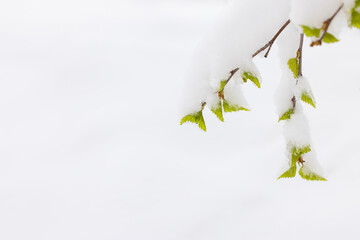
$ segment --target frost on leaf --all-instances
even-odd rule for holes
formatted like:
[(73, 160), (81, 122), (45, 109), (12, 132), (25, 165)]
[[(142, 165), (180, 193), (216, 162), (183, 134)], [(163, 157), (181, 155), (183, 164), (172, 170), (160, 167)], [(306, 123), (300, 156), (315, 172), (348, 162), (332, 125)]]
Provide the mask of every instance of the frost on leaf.
[(297, 58), (292, 58), (288, 60), (288, 64), (289, 68), (292, 72), (295, 79), (298, 77), (299, 71), (299, 62)]
[(202, 112), (203, 111), (200, 111), (195, 113), (187, 115), (181, 119), (180, 124), (181, 125), (186, 122), (191, 122), (197, 124), (201, 130), (206, 131), (206, 127)]
[(220, 121), (224, 122), (223, 113), (222, 106), (220, 98), (217, 103), (212, 106), (211, 107), (211, 111), (217, 116)]
[(314, 107), (315, 108), (316, 108), (315, 103), (314, 97), (313, 97), (311, 93), (309, 93), (306, 91), (304, 91), (301, 96), (301, 100), (306, 103)]
[(242, 107), (236, 104), (231, 104), (226, 100), (224, 100), (223, 103), (223, 107), (225, 112), (234, 112), (242, 110), (246, 111), (250, 111), (249, 109)]
[(258, 88), (262, 87), (260, 85), (260, 83), (256, 75), (250, 72), (243, 72), (242, 74), (242, 78), (244, 82), (248, 82), (246, 81), (248, 80), (252, 81)]
[(310, 170), (305, 166), (302, 166), (299, 171), (299, 175), (304, 179), (310, 181), (328, 181), (325, 178), (315, 173)]
[(279, 177), (278, 178), (278, 179), (285, 178), (291, 178), (295, 177), (296, 173), (296, 165), (294, 165), (292, 166)]
[(283, 121), (281, 120), (286, 120), (290, 119), (292, 114), (294, 114), (294, 109), (292, 108), (290, 109), (284, 113), (283, 114), (279, 119), (278, 122)]

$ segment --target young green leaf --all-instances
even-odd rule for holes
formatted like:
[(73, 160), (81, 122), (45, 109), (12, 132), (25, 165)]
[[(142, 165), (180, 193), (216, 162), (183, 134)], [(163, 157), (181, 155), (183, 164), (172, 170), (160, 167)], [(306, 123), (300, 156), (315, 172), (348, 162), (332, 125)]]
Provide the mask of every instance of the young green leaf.
[(308, 180), (313, 181), (327, 181), (326, 179), (319, 175), (311, 171), (304, 166), (302, 166), (299, 171), (299, 175), (304, 179), (310, 181)]
[(278, 122), (283, 121), (281, 120), (286, 120), (290, 119), (292, 114), (294, 114), (294, 109), (290, 108), (292, 109), (290, 109), (283, 114), (279, 119)]
[(304, 34), (309, 37), (314, 37), (312, 36), (319, 37), (320, 35), (320, 29), (314, 28), (313, 28), (303, 25), (300, 26), (304, 29), (303, 30)]
[(217, 116), (220, 121), (224, 122), (223, 113), (222, 106), (220, 98), (219, 100), (216, 105), (215, 105), (211, 107), (211, 111)]
[(224, 90), (225, 87), (227, 83), (227, 80), (222, 80), (220, 84), (220, 88), (219, 92)]
[(331, 34), (327, 32), (326, 32), (322, 40), (323, 42), (327, 43), (331, 43), (338, 42), (339, 40)]
[(197, 124), (201, 130), (206, 131), (206, 127), (202, 112), (203, 111), (200, 111), (195, 113), (187, 115), (181, 119), (180, 124), (181, 125), (186, 122), (191, 122)]
[(250, 72), (243, 72), (242, 74), (242, 78), (244, 82), (247, 82), (248, 79), (254, 83), (259, 89), (260, 87), (260, 83), (256, 75)]
[(314, 107), (315, 108), (316, 108), (314, 99), (313, 98), (307, 91), (304, 91), (301, 96), (301, 100), (306, 103)]
[[(360, 14), (359, 12), (354, 10), (351, 15), (351, 26), (353, 26), (360, 29)], [(360, 6), (360, 3), (359, 4)]]
[(295, 177), (296, 173), (296, 165), (294, 165), (292, 166), (279, 177), (278, 178), (278, 179), (285, 178), (291, 178)]
[(223, 107), (225, 112), (233, 112), (242, 110), (246, 111), (250, 111), (250, 110), (243, 107), (241, 107), (236, 104), (230, 104), (228, 101), (224, 100), (223, 103)]
[(293, 75), (295, 79), (298, 77), (299, 69), (299, 62), (297, 58), (292, 58), (288, 60), (288, 65), (293, 74)]

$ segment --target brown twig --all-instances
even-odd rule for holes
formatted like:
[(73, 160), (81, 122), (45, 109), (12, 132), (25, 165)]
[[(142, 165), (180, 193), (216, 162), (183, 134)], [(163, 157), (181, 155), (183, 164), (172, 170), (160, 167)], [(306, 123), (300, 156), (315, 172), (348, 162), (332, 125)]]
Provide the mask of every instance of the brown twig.
[(335, 17), (340, 11), (343, 8), (344, 4), (343, 2), (341, 5), (331, 17), (325, 21), (323, 23), (321, 30), (322, 33), (319, 39), (315, 41), (311, 42), (310, 46), (312, 47), (315, 46), (320, 46), (325, 35), (326, 34), (331, 23)]
[(268, 55), (272, 46), (277, 38), (281, 33), (287, 26), (290, 22), (290, 19), (288, 19), (285, 24), (281, 27), (271, 40), (261, 48), (255, 52), (252, 56), (253, 58), (261, 52), (265, 50), (267, 47), (268, 49), (269, 50), (265, 53), (264, 57), (267, 58)]
[(230, 70), (230, 75), (226, 81), (226, 82), (225, 86), (227, 84), (239, 69), (240, 68), (237, 68), (233, 69), (231, 72)]
[(299, 66), (298, 77), (301, 77), (302, 75), (302, 54), (304, 34), (302, 32), (300, 35), (300, 41), (299, 48), (297, 52), (297, 57), (299, 62)]
[[(297, 51), (297, 56), (296, 56), (298, 60), (299, 64), (298, 75), (296, 80), (296, 84), (298, 84), (299, 77), (303, 76), (302, 75), (302, 60), (303, 44), (304, 35), (302, 32), (300, 35), (300, 42), (299, 47)], [(294, 95), (291, 100), (293, 105), (293, 109), (295, 109), (296, 105), (296, 98)]]

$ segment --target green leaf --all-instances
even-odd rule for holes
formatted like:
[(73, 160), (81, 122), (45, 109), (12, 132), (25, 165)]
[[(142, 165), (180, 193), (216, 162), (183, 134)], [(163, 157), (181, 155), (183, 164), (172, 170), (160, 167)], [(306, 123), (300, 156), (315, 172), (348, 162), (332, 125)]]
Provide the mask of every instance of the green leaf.
[(303, 25), (300, 26), (304, 29), (303, 30), (304, 34), (309, 37), (314, 37), (312, 36), (319, 37), (320, 35), (320, 29), (314, 28), (313, 28)]
[(314, 107), (315, 108), (316, 108), (314, 99), (313, 98), (307, 91), (304, 91), (301, 96), (301, 100), (306, 103)]
[(327, 181), (326, 179), (319, 175), (309, 170), (307, 167), (303, 166), (302, 166), (299, 171), (299, 175), (304, 179), (310, 181), (308, 180), (313, 181)]
[(291, 158), (291, 162), (292, 166), (296, 165), (296, 163), (302, 155), (307, 153), (311, 151), (311, 146), (309, 145), (304, 145), (306, 146), (299, 147), (293, 146), (291, 150), (292, 157)]
[(225, 112), (233, 112), (242, 110), (246, 111), (250, 111), (250, 110), (243, 107), (238, 106), (240, 105), (234, 104), (230, 104), (228, 101), (224, 100), (223, 103), (223, 107)]
[(355, 3), (355, 5), (353, 9), (357, 9), (355, 8), (360, 7), (360, 0), (356, 0)]
[(242, 74), (242, 78), (244, 82), (247, 82), (248, 79), (254, 83), (259, 89), (260, 87), (260, 83), (256, 75), (250, 72), (243, 72)]
[(327, 43), (331, 43), (338, 42), (339, 40), (331, 34), (327, 32), (326, 32), (322, 40), (323, 42)]
[(187, 115), (181, 119), (180, 124), (181, 125), (186, 122), (191, 122), (197, 124), (201, 130), (206, 131), (206, 127), (202, 112), (203, 111), (200, 111), (195, 113)]
[(217, 116), (220, 121), (224, 122), (222, 107), (221, 100), (219, 99), (218, 103), (215, 105), (211, 107), (211, 111)]
[[(301, 25), (301, 26), (303, 29), (304, 34), (309, 37), (314, 37), (319, 38), (321, 30), (317, 28), (312, 28), (307, 26)], [(327, 32), (326, 32), (322, 40), (323, 42), (327, 43), (331, 43), (338, 42), (339, 40), (331, 34)]]
[(293, 74), (293, 75), (295, 79), (298, 77), (299, 69), (299, 62), (297, 58), (292, 58), (288, 60), (288, 65)]
[(360, 29), (360, 13), (356, 11), (353, 11), (351, 15), (351, 26), (353, 26)]
[(290, 119), (292, 114), (294, 114), (294, 109), (290, 108), (292, 109), (290, 109), (283, 114), (279, 119), (278, 122), (282, 121), (280, 120), (285, 120)]
[(221, 90), (222, 92), (227, 83), (227, 80), (222, 80), (220, 84), (220, 88), (219, 93)]
[(291, 178), (295, 177), (296, 173), (296, 165), (292, 166), (279, 177), (278, 178), (278, 179), (285, 178)]

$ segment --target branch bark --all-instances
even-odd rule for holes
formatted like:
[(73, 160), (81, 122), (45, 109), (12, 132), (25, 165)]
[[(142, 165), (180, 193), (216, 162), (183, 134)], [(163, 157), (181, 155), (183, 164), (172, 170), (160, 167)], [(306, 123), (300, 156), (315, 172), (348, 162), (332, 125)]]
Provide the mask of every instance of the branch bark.
[(259, 53), (263, 51), (267, 48), (269, 49), (267, 51), (264, 56), (266, 59), (268, 55), (273, 44), (277, 38), (286, 27), (287, 27), (291, 20), (289, 19), (288, 19), (285, 24), (281, 27), (271, 40), (261, 48), (255, 52), (252, 56), (253, 58), (259, 54)]

